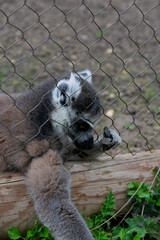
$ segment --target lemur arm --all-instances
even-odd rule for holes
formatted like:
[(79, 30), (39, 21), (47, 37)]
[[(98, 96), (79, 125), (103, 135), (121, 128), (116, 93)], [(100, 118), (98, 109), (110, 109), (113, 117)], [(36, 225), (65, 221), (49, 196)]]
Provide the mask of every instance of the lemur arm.
[(75, 147), (73, 143), (63, 151), (63, 154), (62, 154), (64, 161), (86, 158), (90, 158), (89, 159), (94, 157), (94, 158), (98, 156), (104, 152), (107, 151), (112, 148), (116, 148), (122, 141), (120, 137), (117, 132), (111, 129), (110, 129), (106, 126), (105, 125), (102, 136), (100, 136), (100, 140), (98, 140), (98, 139), (94, 141), (94, 145), (92, 149), (90, 150), (84, 151), (86, 150), (81, 150)]

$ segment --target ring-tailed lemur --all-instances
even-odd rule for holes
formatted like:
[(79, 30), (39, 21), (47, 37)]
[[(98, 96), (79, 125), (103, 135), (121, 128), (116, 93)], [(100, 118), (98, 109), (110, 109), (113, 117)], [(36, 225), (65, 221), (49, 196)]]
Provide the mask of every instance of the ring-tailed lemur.
[(0, 171), (20, 171), (25, 172), (28, 189), (34, 203), (36, 212), (41, 222), (49, 228), (55, 239), (62, 240), (92, 240), (93, 238), (84, 221), (73, 204), (70, 198), (70, 175), (67, 169), (64, 167), (63, 162), (69, 159), (75, 159), (87, 156), (91, 157), (111, 148), (115, 148), (122, 140), (116, 132), (105, 127), (101, 141), (94, 140), (93, 133), (95, 125), (101, 114), (101, 107), (97, 93), (91, 83), (92, 79), (91, 72), (87, 70), (79, 73), (71, 73), (70, 79), (62, 79), (57, 83), (52, 79), (29, 90), (20, 94), (13, 94), (10, 96), (4, 94), (0, 94)]

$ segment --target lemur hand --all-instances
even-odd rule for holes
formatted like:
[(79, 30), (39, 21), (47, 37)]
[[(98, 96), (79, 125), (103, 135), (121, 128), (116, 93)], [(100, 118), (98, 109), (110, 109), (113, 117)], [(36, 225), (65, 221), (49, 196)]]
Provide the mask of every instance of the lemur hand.
[(102, 144), (103, 151), (106, 151), (112, 148), (114, 149), (115, 148), (122, 142), (121, 138), (115, 130), (110, 129), (106, 126), (105, 125), (103, 132), (103, 137), (100, 141), (101, 146)]

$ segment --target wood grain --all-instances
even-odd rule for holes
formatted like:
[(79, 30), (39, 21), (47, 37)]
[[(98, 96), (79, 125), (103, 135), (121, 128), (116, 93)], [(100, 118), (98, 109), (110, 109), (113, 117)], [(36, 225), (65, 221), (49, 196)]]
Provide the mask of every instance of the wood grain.
[[(79, 211), (83, 211), (85, 215), (89, 215), (98, 210), (101, 206), (109, 190), (111, 189), (117, 200), (117, 210), (126, 202), (126, 194), (127, 184), (132, 181), (142, 181), (153, 167), (160, 166), (160, 151), (155, 151), (154, 153), (146, 152), (140, 153), (133, 156), (131, 154), (119, 155), (113, 159), (109, 157), (104, 156), (92, 161), (78, 162), (72, 162), (65, 164), (71, 173), (72, 179), (72, 188), (71, 186), (72, 199)], [(18, 227), (22, 233), (34, 225), (35, 218), (35, 214), (32, 202), (27, 192), (24, 181), (24, 175), (17, 173), (1, 173), (0, 176), (0, 240), (7, 239), (7, 230), (12, 227)], [(153, 179), (153, 175), (151, 174), (146, 181), (149, 182)]]

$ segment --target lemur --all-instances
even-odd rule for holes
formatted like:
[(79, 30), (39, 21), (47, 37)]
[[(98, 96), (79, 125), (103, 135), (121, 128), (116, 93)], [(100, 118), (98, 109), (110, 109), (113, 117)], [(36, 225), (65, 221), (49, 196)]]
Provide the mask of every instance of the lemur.
[(40, 221), (49, 228), (56, 240), (92, 240), (94, 239), (85, 222), (73, 204), (70, 197), (70, 184), (71, 180), (69, 172), (64, 165), (64, 162), (70, 159), (76, 160), (85, 157), (90, 158), (112, 148), (114, 148), (121, 143), (121, 137), (114, 131), (105, 126), (101, 140), (94, 140), (94, 128), (102, 113), (100, 102), (98, 95), (92, 84), (91, 71), (87, 70), (82, 72), (72, 73), (68, 79), (63, 79), (56, 83), (55, 79), (50, 79), (27, 91), (19, 94), (12, 94), (10, 95), (0, 94), (0, 171), (17, 171), (24, 172), (27, 187), (30, 195), (33, 200), (36, 212)]

